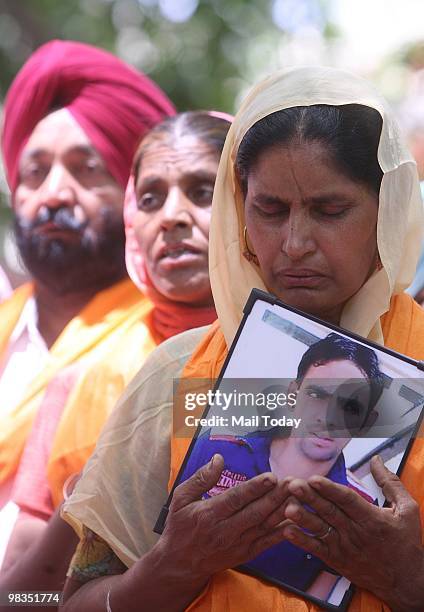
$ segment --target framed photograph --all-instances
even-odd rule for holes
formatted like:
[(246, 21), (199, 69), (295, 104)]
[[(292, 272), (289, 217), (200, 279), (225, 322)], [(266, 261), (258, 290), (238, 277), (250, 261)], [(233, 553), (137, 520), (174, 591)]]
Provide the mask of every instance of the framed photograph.
[[(186, 428), (182, 435), (194, 436), (173, 488), (155, 526), (155, 532), (162, 533), (174, 489), (218, 453), (224, 457), (224, 470), (216, 486), (204, 495), (208, 499), (261, 473), (272, 471), (280, 478), (295, 476), (305, 478), (319, 474), (354, 490), (370, 503), (382, 506), (386, 500), (370, 473), (370, 458), (378, 453), (388, 468), (399, 475), (415, 437), (419, 435), (424, 401), (424, 364), (368, 341), (347, 331), (326, 323), (286, 305), (270, 294), (254, 289), (245, 305), (244, 316), (219, 377), (208, 394), (185, 391), (184, 418)], [(326, 609), (345, 611), (353, 593), (353, 585), (318, 558), (287, 541), (282, 541), (237, 569), (259, 577), (311, 600)], [(190, 414), (199, 403), (202, 407), (201, 419)]]

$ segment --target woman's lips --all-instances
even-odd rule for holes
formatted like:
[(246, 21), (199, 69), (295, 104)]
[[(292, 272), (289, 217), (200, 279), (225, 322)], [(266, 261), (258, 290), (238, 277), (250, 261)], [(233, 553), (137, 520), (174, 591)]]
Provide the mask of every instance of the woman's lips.
[(168, 245), (161, 248), (158, 254), (157, 259), (158, 266), (167, 270), (173, 269), (184, 266), (188, 266), (199, 262), (199, 260), (204, 260), (204, 255), (202, 251), (193, 245), (182, 243), (172, 245)]
[(284, 270), (279, 273), (279, 277), (282, 281), (284, 288), (313, 288), (319, 286), (325, 278), (324, 275), (312, 270), (308, 270), (304, 269), (300, 270), (294, 270), (290, 269), (288, 270)]

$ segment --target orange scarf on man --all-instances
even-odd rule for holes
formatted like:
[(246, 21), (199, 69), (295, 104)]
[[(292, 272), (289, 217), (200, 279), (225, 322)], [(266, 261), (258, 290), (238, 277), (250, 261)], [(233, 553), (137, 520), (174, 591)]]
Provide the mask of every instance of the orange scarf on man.
[[(256, 612), (273, 610), (273, 612), (318, 612), (319, 608), (312, 603), (260, 580), (233, 570), (226, 570), (215, 575), (204, 592), (188, 607), (189, 611), (216, 612), (223, 610), (230, 612)], [(411, 297), (405, 294), (398, 294), (392, 298), (389, 312), (381, 318), (385, 346), (415, 359), (424, 359), (424, 310), (413, 301)], [(227, 354), (227, 346), (217, 321), (211, 328), (186, 365), (183, 374), (184, 378), (212, 379), (218, 377)], [(410, 453), (402, 475), (402, 482), (420, 505), (422, 522), (424, 526), (424, 445), (422, 439), (417, 439)], [(368, 592), (357, 590), (348, 612), (388, 612), (388, 607)], [(174, 482), (191, 440), (173, 437), (171, 444), (171, 465), (170, 486)]]
[[(125, 333), (130, 325), (144, 317), (152, 310), (152, 303), (143, 297), (131, 281), (125, 279), (112, 287), (98, 293), (77, 316), (71, 320), (51, 347), (48, 365), (32, 381), (18, 405), (9, 413), (2, 416), (0, 432), (0, 484), (15, 473), (29, 432), (47, 386), (60, 371), (73, 363), (82, 360), (86, 363), (100, 357), (117, 338)], [(10, 299), (0, 305), (0, 318), (2, 322), (0, 334), (0, 359), (7, 346), (10, 337), (28, 298), (32, 295), (32, 285), (25, 285), (14, 292)], [(156, 344), (155, 340), (149, 336), (146, 340), (146, 351), (152, 349)], [(96, 426), (100, 429), (102, 422), (98, 421)], [(86, 424), (81, 424), (82, 432)]]

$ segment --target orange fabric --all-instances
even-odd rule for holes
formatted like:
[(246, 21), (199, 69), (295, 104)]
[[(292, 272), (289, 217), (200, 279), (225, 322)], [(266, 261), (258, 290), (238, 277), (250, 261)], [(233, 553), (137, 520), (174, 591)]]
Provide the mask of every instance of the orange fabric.
[(16, 289), (12, 295), (0, 305), (0, 358), (2, 357), (6, 349), (11, 335), (20, 317), (26, 302), (33, 292), (32, 284), (28, 283)]
[[(189, 611), (218, 612), (224, 610), (231, 612), (242, 610), (246, 612), (270, 611), (279, 612), (318, 612), (319, 608), (312, 603), (268, 584), (258, 579), (230, 570), (226, 570), (215, 575), (204, 592), (188, 607)], [(399, 294), (392, 298), (389, 312), (381, 318), (385, 346), (416, 359), (424, 359), (424, 311), (408, 294)], [(213, 378), (217, 377), (227, 354), (227, 347), (218, 323), (215, 323), (207, 334), (186, 365), (183, 374), (183, 378)], [(402, 474), (402, 481), (420, 505), (422, 521), (424, 526), (424, 441), (420, 438), (415, 441)], [(349, 612), (381, 612), (388, 607), (368, 592), (358, 590), (355, 595), (349, 608)], [(191, 440), (173, 438), (171, 442), (171, 467), (170, 486), (173, 483)]]
[(136, 309), (129, 313), (109, 340), (108, 345), (97, 363), (92, 367), (84, 368), (65, 405), (59, 425), (54, 438), (47, 467), (47, 475), (54, 506), (57, 507), (63, 500), (63, 486), (68, 477), (81, 471), (94, 449), (101, 430), (126, 387), (138, 371), (149, 354), (164, 338), (155, 331), (152, 322), (153, 307), (150, 301), (144, 298)]
[[(0, 483), (4, 481), (16, 471), (26, 440), (48, 384), (60, 371), (76, 361), (98, 359), (106, 351), (112, 341), (121, 333), (122, 327), (128, 319), (132, 321), (140, 319), (151, 307), (151, 303), (141, 297), (137, 288), (128, 280), (124, 280), (110, 288), (98, 293), (77, 316), (70, 321), (51, 348), (48, 364), (29, 386), (22, 401), (9, 413), (3, 416), (0, 431)], [(10, 299), (0, 305), (0, 351), (4, 351), (25, 304), (32, 291), (31, 285), (25, 285), (16, 291)], [(85, 438), (84, 428), (85, 423), (81, 422), (74, 440), (81, 435)]]

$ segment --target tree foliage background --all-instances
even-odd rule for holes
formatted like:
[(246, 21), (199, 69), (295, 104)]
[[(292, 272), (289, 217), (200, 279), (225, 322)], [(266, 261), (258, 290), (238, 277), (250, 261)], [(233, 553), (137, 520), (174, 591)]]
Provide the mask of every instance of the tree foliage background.
[[(302, 63), (317, 63), (336, 64), (342, 42), (337, 26), (333, 24), (331, 7), (339, 0), (0, 0), (0, 105), (14, 76), (31, 53), (42, 44), (54, 38), (79, 40), (107, 49), (146, 73), (164, 89), (179, 110), (194, 109), (212, 109), (233, 112), (251, 85), (261, 77), (280, 67)], [(0, 264), (3, 258), (2, 245), (10, 217), (7, 188), (0, 171)], [(423, 63), (422, 46), (412, 59)]]
[[(43, 43), (53, 38), (73, 39), (91, 43), (110, 50), (148, 74), (166, 91), (179, 109), (216, 107), (222, 110), (232, 111), (240, 91), (250, 77), (265, 64), (269, 66), (279, 42), (286, 34), (276, 21), (275, 1), (267, 0), (48, 0), (0, 0), (0, 92), (3, 97), (12, 79), (32, 51)], [(298, 20), (318, 19), (324, 25), (325, 35), (331, 35), (331, 26), (326, 27), (326, 2), (298, 0), (300, 10)]]
[[(146, 73), (164, 89), (179, 110), (209, 108), (232, 112), (243, 94), (259, 73), (268, 72), (280, 64), (278, 53), (279, 45), (288, 35), (275, 20), (275, 0), (19, 0), (0, 0), (0, 101), (4, 98), (11, 81), (30, 54), (43, 43), (55, 38), (79, 40), (105, 48)], [(326, 29), (325, 0), (298, 0), (298, 21), (318, 20)], [(3, 179), (0, 189), (0, 246), (10, 215), (7, 205), (9, 195)]]

